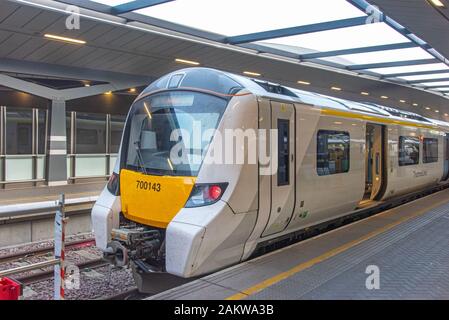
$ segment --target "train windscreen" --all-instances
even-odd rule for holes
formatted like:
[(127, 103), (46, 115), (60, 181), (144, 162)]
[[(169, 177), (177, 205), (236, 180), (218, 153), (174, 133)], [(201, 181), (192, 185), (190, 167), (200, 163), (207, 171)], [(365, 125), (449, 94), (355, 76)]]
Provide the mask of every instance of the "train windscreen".
[(196, 176), (200, 168), (214, 133), (226, 108), (228, 101), (212, 95), (197, 92), (183, 91), (171, 91), (156, 94), (146, 97), (136, 102), (131, 109), (128, 125), (126, 167), (146, 174), (159, 175), (188, 176)]

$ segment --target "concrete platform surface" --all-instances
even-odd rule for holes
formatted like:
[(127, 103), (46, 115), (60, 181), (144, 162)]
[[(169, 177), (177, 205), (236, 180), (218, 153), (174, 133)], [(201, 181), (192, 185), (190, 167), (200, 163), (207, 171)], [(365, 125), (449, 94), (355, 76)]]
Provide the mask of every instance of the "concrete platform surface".
[(53, 187), (45, 186), (33, 187), (21, 189), (0, 190), (0, 206), (4, 205), (35, 202), (38, 202), (58, 199), (59, 195), (63, 192), (67, 198), (80, 198), (99, 195), (103, 189), (107, 182), (105, 180), (104, 182), (84, 183), (64, 185), (65, 186), (51, 186)]
[(224, 270), (154, 296), (149, 299), (249, 299), (253, 300), (268, 299), (449, 299), (449, 188), (428, 196), (343, 227)]

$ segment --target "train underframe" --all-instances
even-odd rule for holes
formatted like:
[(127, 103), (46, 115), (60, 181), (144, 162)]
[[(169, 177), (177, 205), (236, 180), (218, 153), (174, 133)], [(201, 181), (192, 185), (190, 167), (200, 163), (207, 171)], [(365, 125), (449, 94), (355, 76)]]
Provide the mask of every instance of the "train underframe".
[(190, 281), (167, 273), (165, 269), (165, 230), (142, 225), (127, 219), (121, 214), (119, 228), (113, 229), (111, 235), (111, 241), (108, 246), (108, 250), (104, 253), (104, 258), (117, 267), (130, 267), (132, 271), (135, 282), (140, 292), (145, 293), (153, 294)]

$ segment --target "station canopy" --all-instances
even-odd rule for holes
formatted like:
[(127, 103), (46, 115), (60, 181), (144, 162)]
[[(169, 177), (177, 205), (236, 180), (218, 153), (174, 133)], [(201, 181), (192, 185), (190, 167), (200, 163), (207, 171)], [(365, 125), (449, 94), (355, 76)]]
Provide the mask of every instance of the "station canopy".
[(259, 52), (324, 66), (366, 75), (444, 95), (449, 96), (449, 61), (424, 41), (364, 0), (275, 0), (133, 0), (89, 0), (109, 7), (111, 13), (140, 21), (139, 17), (144, 17), (145, 21), (153, 25), (185, 34), (223, 43), (255, 50)]

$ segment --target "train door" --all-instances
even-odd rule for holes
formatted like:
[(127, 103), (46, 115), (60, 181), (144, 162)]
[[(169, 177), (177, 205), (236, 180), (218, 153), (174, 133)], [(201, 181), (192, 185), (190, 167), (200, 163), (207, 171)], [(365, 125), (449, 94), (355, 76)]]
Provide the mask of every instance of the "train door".
[(293, 214), (295, 203), (295, 186), (296, 182), (295, 167), (295, 105), (271, 101), (272, 128), (278, 130), (278, 165), (278, 169), (271, 177), (271, 204), (269, 220), (262, 235), (263, 237), (283, 231), (288, 225)]
[(443, 179), (444, 181), (448, 180), (449, 176), (449, 133), (446, 133), (446, 135), (444, 139), (444, 170)]
[(374, 200), (378, 200), (382, 195), (384, 180), (384, 152), (385, 148), (384, 143), (384, 126), (375, 124), (367, 124), (366, 129), (366, 155), (365, 153), (366, 168), (365, 199)]

